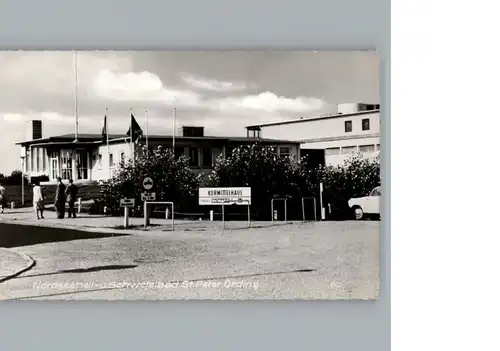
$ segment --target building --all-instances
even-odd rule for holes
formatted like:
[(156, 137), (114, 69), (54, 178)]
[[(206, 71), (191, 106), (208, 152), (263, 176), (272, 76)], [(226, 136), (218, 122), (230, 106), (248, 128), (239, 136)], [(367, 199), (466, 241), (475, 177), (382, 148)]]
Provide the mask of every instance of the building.
[(380, 104), (348, 103), (338, 105), (338, 114), (270, 123), (246, 127), (248, 137), (294, 140), (300, 142), (301, 155), (309, 155), (319, 163), (327, 165), (341, 165), (348, 156), (358, 152), (368, 157), (373, 157), (379, 154), (380, 146)]
[[(126, 135), (108, 135), (108, 142), (104, 141), (101, 134), (78, 134), (78, 141), (75, 140), (75, 134), (70, 134), (43, 138), (41, 121), (31, 121), (29, 127), (30, 136), (29, 140), (17, 143), (21, 148), (21, 155), (23, 166), (23, 171), (30, 179), (34, 177), (42, 177), (49, 180), (44, 184), (50, 184), (55, 182), (58, 176), (66, 180), (73, 179), (78, 183), (85, 183), (109, 179), (113, 171), (120, 162), (130, 157), (141, 149), (138, 145), (132, 144)], [(175, 153), (179, 156), (183, 154), (188, 156), (190, 167), (206, 175), (213, 169), (217, 157), (222, 154), (224, 158), (231, 154), (232, 150), (239, 146), (258, 143), (275, 148), (277, 153), (291, 157), (297, 160), (300, 156), (299, 143), (294, 141), (279, 140), (251, 137), (227, 137), (205, 136), (203, 127), (194, 126), (183, 126), (181, 136), (148, 135), (148, 142), (149, 148), (154, 148), (160, 145), (171, 148), (175, 139)], [(140, 144), (144, 145), (146, 137), (140, 138)]]

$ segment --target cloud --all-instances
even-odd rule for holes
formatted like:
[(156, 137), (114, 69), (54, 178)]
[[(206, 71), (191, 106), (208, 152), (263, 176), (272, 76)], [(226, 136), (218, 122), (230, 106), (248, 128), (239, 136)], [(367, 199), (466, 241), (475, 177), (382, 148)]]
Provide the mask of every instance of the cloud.
[(200, 104), (200, 96), (192, 91), (188, 90), (169, 89), (164, 86), (160, 78), (155, 74), (145, 71), (137, 73), (133, 72), (125, 73), (116, 73), (109, 70), (101, 70), (94, 78), (91, 92), (96, 98), (113, 100), (122, 102), (126, 101), (135, 102), (154, 102), (167, 105), (196, 106)]
[(185, 74), (181, 74), (182, 80), (186, 83), (197, 89), (210, 91), (215, 92), (232, 92), (244, 90), (249, 88), (253, 88), (256, 86), (253, 84), (248, 84), (244, 82), (236, 82), (222, 81), (210, 79), (205, 78), (183, 73)]
[(213, 100), (211, 104), (213, 108), (229, 111), (246, 109), (253, 110), (260, 110), (268, 112), (293, 112), (291, 113), (305, 112), (319, 110), (325, 107), (326, 103), (321, 99), (309, 97), (302, 97), (290, 98), (279, 96), (270, 92), (265, 92), (257, 95), (251, 95), (239, 97), (230, 97), (223, 99)]
[[(34, 113), (34, 112), (25, 114), (13, 113), (3, 113), (3, 121), (13, 124), (22, 124), (29, 121), (34, 120), (40, 120), (50, 125), (55, 125), (59, 126), (64, 125), (74, 125), (75, 121), (75, 117), (61, 114), (57, 112), (52, 112), (48, 112)], [(93, 119), (87, 116), (79, 116), (79, 124), (91, 125)]]

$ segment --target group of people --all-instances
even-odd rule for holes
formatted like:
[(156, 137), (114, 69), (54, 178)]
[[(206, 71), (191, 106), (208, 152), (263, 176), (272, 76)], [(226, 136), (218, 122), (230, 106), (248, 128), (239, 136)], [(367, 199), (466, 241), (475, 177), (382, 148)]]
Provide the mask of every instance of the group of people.
[[(57, 218), (63, 219), (65, 215), (66, 201), (68, 204), (68, 218), (76, 218), (76, 214), (75, 203), (77, 199), (78, 187), (74, 184), (72, 178), (69, 182), (69, 186), (65, 186), (60, 177), (57, 177), (57, 185), (54, 204)], [(38, 180), (33, 183), (33, 207), (37, 219), (43, 219), (44, 208), (45, 200), (45, 196)], [(0, 186), (0, 199), (1, 213), (4, 213), (4, 210), (7, 205), (6, 190), (1, 183)]]

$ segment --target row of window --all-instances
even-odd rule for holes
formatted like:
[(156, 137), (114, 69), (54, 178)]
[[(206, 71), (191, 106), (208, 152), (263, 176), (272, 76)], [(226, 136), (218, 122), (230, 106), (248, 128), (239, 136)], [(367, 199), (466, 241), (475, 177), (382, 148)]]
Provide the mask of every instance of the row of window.
[[(193, 167), (202, 167), (209, 168), (214, 166), (215, 160), (222, 152), (222, 149), (218, 148), (213, 148), (207, 147), (203, 148), (195, 147), (189, 147), (187, 154), (189, 161), (189, 165)], [(290, 156), (290, 146), (280, 146), (279, 148), (276, 147), (272, 147), (273, 151), (281, 156), (286, 157)], [(102, 168), (102, 154), (98, 154), (96, 158), (94, 154), (94, 162), (97, 162), (99, 170)], [(179, 157), (185, 153), (185, 149), (182, 147), (175, 147), (175, 153), (176, 157)], [(226, 147), (226, 154), (229, 158), (235, 148), (235, 147)], [(113, 167), (115, 165), (112, 153), (109, 156), (109, 167)], [(121, 162), (125, 160), (125, 154), (123, 151), (120, 155)]]
[[(363, 118), (361, 123), (362, 131), (366, 131), (370, 130), (370, 119), (368, 118)], [(344, 122), (345, 132), (348, 133), (352, 132), (353, 130), (353, 124), (352, 120), (349, 120)]]
[(327, 148), (325, 151), (325, 156), (350, 154), (359, 152), (362, 153), (372, 153), (378, 151), (380, 151), (380, 144), (368, 144), (370, 145), (351, 146), (339, 147)]

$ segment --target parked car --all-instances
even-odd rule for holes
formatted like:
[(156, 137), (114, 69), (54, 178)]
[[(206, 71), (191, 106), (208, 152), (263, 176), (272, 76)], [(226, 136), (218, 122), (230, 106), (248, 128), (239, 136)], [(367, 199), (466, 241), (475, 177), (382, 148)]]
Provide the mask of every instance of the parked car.
[(381, 193), (380, 190), (380, 186), (373, 189), (368, 196), (361, 197), (357, 198), (351, 198), (348, 202), (349, 207), (353, 210), (354, 216), (356, 220), (360, 220), (369, 216), (373, 216), (380, 217), (380, 197)]

